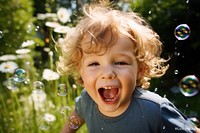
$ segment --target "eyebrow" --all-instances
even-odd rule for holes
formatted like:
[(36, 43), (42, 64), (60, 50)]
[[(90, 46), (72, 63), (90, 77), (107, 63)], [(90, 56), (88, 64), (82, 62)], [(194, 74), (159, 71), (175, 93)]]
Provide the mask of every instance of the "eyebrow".
[(113, 55), (119, 57), (117, 56), (121, 57), (119, 56), (126, 57), (127, 57), (134, 60), (135, 58), (136, 60), (136, 58), (132, 52), (128, 52), (132, 54), (131, 55), (129, 54), (121, 53), (117, 53)]

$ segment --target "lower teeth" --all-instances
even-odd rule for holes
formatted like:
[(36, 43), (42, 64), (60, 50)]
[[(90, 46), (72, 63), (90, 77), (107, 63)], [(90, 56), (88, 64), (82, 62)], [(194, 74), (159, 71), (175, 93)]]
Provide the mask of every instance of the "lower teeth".
[(107, 99), (105, 99), (106, 102), (110, 102), (113, 101), (114, 98), (109, 99), (111, 98)]

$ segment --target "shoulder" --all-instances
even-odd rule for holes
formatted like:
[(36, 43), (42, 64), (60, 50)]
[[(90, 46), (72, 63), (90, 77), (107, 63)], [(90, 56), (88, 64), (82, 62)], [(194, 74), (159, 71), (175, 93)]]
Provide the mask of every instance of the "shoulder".
[(92, 108), (88, 106), (93, 105), (93, 101), (85, 89), (83, 89), (80, 95), (81, 96), (76, 97), (75, 100), (75, 112), (80, 116), (84, 118), (86, 111), (87, 113), (86, 109)]
[[(147, 108), (151, 110), (151, 108), (155, 109), (155, 106), (159, 111), (160, 130), (165, 133), (166, 132), (178, 132), (180, 131), (184, 133), (193, 133), (195, 130), (194, 125), (180, 110), (176, 108), (177, 107), (166, 98), (164, 98), (155, 93), (139, 88), (138, 88), (135, 90), (134, 97), (136, 100), (141, 102), (143, 106), (147, 106)], [(146, 103), (148, 104), (145, 104)]]
[(156, 104), (161, 105), (164, 103), (168, 103), (166, 104), (172, 103), (166, 98), (162, 97), (159, 95), (155, 93), (148, 90), (147, 90), (140, 88), (136, 88), (134, 94), (134, 98), (144, 100), (148, 100), (146, 101), (152, 102)]

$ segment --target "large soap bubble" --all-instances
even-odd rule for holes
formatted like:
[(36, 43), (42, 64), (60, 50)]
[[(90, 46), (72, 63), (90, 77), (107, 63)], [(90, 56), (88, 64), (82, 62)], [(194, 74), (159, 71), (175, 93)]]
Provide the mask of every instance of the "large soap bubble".
[(186, 40), (190, 35), (190, 31), (191, 33), (190, 27), (186, 24), (181, 24), (179, 25), (175, 28), (174, 33), (175, 37), (179, 40)]
[(180, 80), (179, 88), (180, 86), (180, 91), (184, 96), (189, 97), (196, 95), (199, 91), (199, 86), (200, 88), (199, 84), (200, 86), (198, 78), (194, 75), (188, 75), (184, 77)]

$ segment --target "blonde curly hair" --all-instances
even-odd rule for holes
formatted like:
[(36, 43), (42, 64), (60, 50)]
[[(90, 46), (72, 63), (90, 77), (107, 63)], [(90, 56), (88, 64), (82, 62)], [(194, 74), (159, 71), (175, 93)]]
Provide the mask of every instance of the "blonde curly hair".
[[(131, 39), (133, 46), (133, 54), (135, 55), (140, 68), (141, 65), (144, 69), (143, 75), (137, 80), (137, 85), (146, 89), (150, 86), (150, 79), (156, 77), (160, 77), (165, 73), (168, 68), (167, 60), (160, 57), (162, 50), (162, 44), (160, 40), (158, 35), (154, 32), (147, 22), (138, 14), (133, 12), (123, 12), (114, 9), (109, 6), (105, 6), (105, 4), (96, 4), (94, 5), (85, 5), (83, 9), (84, 16), (77, 26), (76, 26), (74, 31), (68, 34), (62, 44), (57, 44), (57, 50), (60, 50), (61, 54), (57, 63), (57, 70), (60, 74), (64, 75), (68, 74), (72, 74), (81, 81), (82, 81), (78, 70), (81, 65), (80, 63), (84, 52), (87, 53), (95, 53), (97, 54), (101, 52), (99, 51), (106, 50), (110, 47), (115, 44), (121, 34)], [(90, 41), (88, 42), (83, 41), (86, 36), (90, 36)], [(105, 35), (109, 35), (110, 40), (105, 40)], [(82, 45), (88, 45), (87, 49), (83, 49)]]

